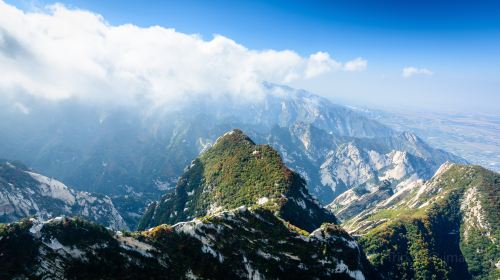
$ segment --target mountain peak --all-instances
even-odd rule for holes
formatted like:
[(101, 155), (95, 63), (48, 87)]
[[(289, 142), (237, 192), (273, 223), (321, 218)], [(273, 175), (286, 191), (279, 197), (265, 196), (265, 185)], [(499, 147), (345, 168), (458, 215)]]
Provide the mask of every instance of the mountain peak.
[(242, 130), (238, 129), (232, 129), (221, 136), (215, 141), (214, 146), (225, 143), (233, 145), (255, 145), (255, 144)]
[[(381, 267), (386, 278), (391, 279), (404, 279), (408, 275), (421, 275), (425, 273), (437, 279), (495, 279), (499, 269), (493, 265), (498, 261), (498, 244), (500, 214), (500, 174), (478, 166), (445, 163), (429, 181), (410, 185), (392, 194), (373, 207), (367, 209), (344, 223), (344, 227), (350, 232), (360, 236), (360, 242), (374, 261), (375, 266)], [(399, 260), (428, 260), (427, 269)], [(395, 261), (379, 262), (393, 255), (400, 255), (401, 259)], [(405, 244), (416, 244), (424, 250), (413, 250)], [(442, 257), (451, 255), (457, 256), (453, 259)], [(397, 242), (398, 246), (386, 246)]]
[(265, 207), (274, 211), (281, 217), (296, 226), (309, 231), (316, 229), (324, 222), (336, 222), (335, 216), (318, 205), (314, 199), (307, 191), (304, 180), (297, 174), (286, 167), (278, 153), (268, 145), (257, 145), (240, 130), (235, 129), (218, 138), (215, 144), (198, 158), (194, 160), (179, 179), (175, 191), (166, 195), (159, 201), (151, 205), (140, 223), (139, 228), (151, 227), (163, 223), (168, 223), (172, 224), (224, 210), (232, 209), (242, 206), (253, 207)]
[(455, 164), (449, 161), (447, 161), (441, 165), (435, 173), (433, 177), (436, 177), (442, 174), (451, 168), (451, 167)]

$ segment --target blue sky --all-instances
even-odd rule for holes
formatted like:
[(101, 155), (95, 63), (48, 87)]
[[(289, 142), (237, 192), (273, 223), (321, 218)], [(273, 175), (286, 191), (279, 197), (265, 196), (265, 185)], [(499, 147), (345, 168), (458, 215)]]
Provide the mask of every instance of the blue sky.
[[(291, 85), (308, 89), (342, 102), (371, 106), (419, 109), (500, 113), (500, 58), (500, 1), (274, 1), (232, 1), (147, 1), (94, 1), (61, 1), (66, 7), (86, 9), (100, 14), (112, 25), (130, 23), (144, 27), (155, 25), (174, 28), (179, 32), (200, 34), (204, 39), (210, 39), (215, 34), (221, 34), (251, 49), (290, 49), (304, 56), (319, 51), (327, 52), (336, 59), (344, 61), (360, 57), (368, 61), (368, 68), (360, 73), (332, 73), (306, 81), (295, 82)], [(6, 2), (26, 10), (54, 2), (53, 1), (10, 1)], [(433, 75), (417, 74), (405, 79), (402, 73), (404, 67), (429, 70)]]

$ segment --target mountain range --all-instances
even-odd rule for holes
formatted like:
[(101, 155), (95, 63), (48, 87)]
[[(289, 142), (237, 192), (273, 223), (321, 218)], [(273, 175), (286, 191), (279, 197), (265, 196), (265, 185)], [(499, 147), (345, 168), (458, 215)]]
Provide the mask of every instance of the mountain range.
[[(151, 206), (140, 225), (152, 228), (134, 233), (117, 232), (78, 218), (57, 218), (42, 222), (32, 219), (0, 226), (0, 275), (4, 278), (109, 279), (131, 279), (144, 278), (167, 279), (364, 279), (377, 279), (378, 275), (355, 240), (338, 225), (334, 215), (318, 205), (309, 194), (302, 179), (284, 165), (278, 153), (266, 145), (257, 145), (239, 130), (233, 130), (220, 137), (213, 146), (190, 164), (180, 179), (174, 192), (167, 195)], [(174, 221), (174, 225), (162, 224)]]
[[(31, 219), (0, 225), (0, 275), (4, 278), (109, 279), (121, 278), (190, 279), (402, 279), (498, 279), (498, 237), (500, 174), (476, 166), (445, 162), (428, 181), (419, 179), (407, 184), (380, 184), (359, 193), (360, 186), (353, 187), (339, 196), (325, 209), (310, 195), (304, 179), (297, 173), (287, 167), (278, 152), (268, 145), (258, 145), (240, 130), (234, 129), (222, 135), (186, 167), (173, 190), (167, 190), (159, 200), (150, 204), (136, 232), (117, 231), (80, 218), (58, 217), (49, 220)], [(44, 176), (20, 168), (20, 173), (37, 178)], [(14, 165), (6, 163), (7, 168), (14, 169)], [(399, 156), (406, 160), (405, 152)], [(341, 217), (342, 225), (334, 213)], [(50, 179), (38, 180), (41, 184)]]
[[(298, 279), (306, 278), (373, 279), (497, 279), (499, 270), (498, 231), (498, 174), (476, 166), (467, 165), (466, 161), (445, 151), (433, 148), (413, 133), (395, 131), (355, 110), (336, 105), (311, 93), (266, 83), (267, 92), (264, 99), (248, 104), (233, 100), (199, 100), (173, 111), (149, 106), (110, 108), (90, 106), (72, 100), (58, 105), (37, 100), (22, 100), (31, 105), (28, 116), (5, 103), (0, 117), (12, 121), (16, 126), (0, 123), (11, 132), (0, 139), (0, 155), (26, 161), (31, 169), (16, 161), (2, 161), (0, 168), (2, 222), (10, 222), (1, 226), (0, 235), (4, 277), (53, 278), (140, 278), (144, 269), (167, 278)], [(21, 245), (26, 254), (16, 255)]]
[[(178, 178), (192, 159), (214, 144), (218, 136), (233, 128), (241, 128), (257, 143), (268, 144), (279, 152), (286, 164), (305, 179), (310, 193), (322, 204), (328, 204), (345, 191), (354, 188), (362, 192), (369, 192), (381, 185), (389, 185), (393, 188), (400, 184), (406, 184), (419, 179), (428, 180), (441, 164), (447, 161), (465, 163), (464, 160), (444, 151), (432, 148), (411, 132), (398, 132), (349, 108), (333, 104), (328, 100), (307, 92), (273, 84), (265, 84), (266, 93), (264, 97), (253, 102), (243, 102), (229, 98), (214, 100), (207, 98), (194, 101), (169, 110), (143, 104), (130, 107), (110, 107), (86, 104), (75, 100), (62, 101), (56, 104), (26, 96), (2, 100), (0, 116), (4, 121), (0, 123), (0, 129), (9, 132), (0, 139), (0, 157), (19, 160), (48, 176), (56, 178), (72, 186), (78, 190), (104, 194), (110, 196), (115, 206), (130, 228), (135, 228), (148, 203), (156, 200), (167, 190), (174, 190)], [(14, 103), (22, 104), (30, 110), (18, 111)]]

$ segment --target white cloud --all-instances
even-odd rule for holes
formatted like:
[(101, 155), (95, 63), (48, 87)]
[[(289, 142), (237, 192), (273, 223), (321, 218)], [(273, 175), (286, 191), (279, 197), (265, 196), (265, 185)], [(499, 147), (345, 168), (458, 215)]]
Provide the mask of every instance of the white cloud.
[(356, 70), (366, 67), (366, 61), (359, 59), (349, 62), (343, 67), (341, 63), (332, 59), (328, 53), (318, 52), (304, 58), (293, 51), (259, 50), (249, 49), (226, 37), (218, 35), (208, 41), (197, 35), (189, 35), (158, 26), (143, 28), (130, 24), (115, 26), (109, 24), (99, 15), (86, 11), (70, 9), (58, 4), (33, 12), (24, 12), (0, 0), (0, 88), (0, 92), (11, 92), (20, 91), (51, 99), (58, 100), (72, 97), (85, 100), (124, 101), (144, 99), (162, 103), (204, 95), (234, 94), (240, 98), (252, 99), (260, 96), (262, 81), (285, 83), (309, 79), (333, 70)]
[(409, 78), (415, 75), (421, 75), (432, 76), (434, 73), (428, 69), (424, 68), (409, 67), (405, 67), (402, 72), (402, 76), (405, 78)]
[(356, 71), (362, 71), (366, 69), (367, 67), (367, 60), (365, 60), (360, 57), (356, 58), (356, 59), (346, 62), (344, 66), (344, 70), (353, 72)]
[(307, 65), (305, 71), (305, 78), (309, 78), (317, 76), (330, 71), (333, 69), (340, 69), (342, 64), (332, 59), (331, 59), (329, 54), (324, 52), (318, 52), (313, 54), (309, 57)]

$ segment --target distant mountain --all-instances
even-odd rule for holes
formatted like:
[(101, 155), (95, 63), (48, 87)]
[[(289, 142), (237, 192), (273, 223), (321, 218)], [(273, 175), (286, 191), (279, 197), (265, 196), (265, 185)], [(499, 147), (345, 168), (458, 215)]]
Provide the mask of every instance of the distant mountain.
[[(355, 215), (351, 215), (342, 225), (351, 233), (359, 236), (359, 240), (368, 255), (370, 260), (386, 279), (498, 279), (500, 275), (500, 248), (498, 244), (500, 237), (500, 174), (490, 171), (478, 166), (447, 164), (442, 166), (429, 182), (419, 182), (394, 191), (380, 190), (369, 195), (378, 197), (377, 201), (370, 201), (370, 197), (352, 198), (350, 203), (343, 206), (349, 208), (364, 207), (357, 210)], [(335, 212), (346, 212), (345, 208)]]
[(108, 196), (94, 194), (86, 192), (79, 192), (71, 189), (59, 181), (39, 174), (29, 170), (21, 164), (16, 162), (11, 162), (2, 160), (0, 163), (0, 223), (12, 222), (27, 217), (35, 217), (42, 220), (46, 220), (54, 217), (63, 215), (76, 216), (81, 216), (93, 221), (95, 221), (114, 229), (126, 229), (128, 228), (125, 222), (113, 205), (111, 200)]
[(140, 223), (138, 228), (143, 229), (165, 223), (172, 224), (224, 210), (228, 210), (241, 206), (247, 206), (260, 205), (276, 212), (278, 216), (298, 227), (310, 231), (319, 227), (325, 222), (336, 223), (335, 217), (328, 211), (319, 206), (309, 194), (303, 179), (285, 166), (277, 152), (267, 145), (257, 145), (240, 130), (236, 129), (226, 133), (217, 139), (212, 147), (203, 153), (188, 166), (185, 173), (180, 177), (175, 191), (167, 194), (150, 206)]
[(415, 135), (408, 132), (391, 134), (369, 138), (361, 138), (341, 136), (326, 131), (309, 124), (298, 123), (289, 128), (276, 128), (266, 137), (261, 141), (267, 141), (282, 154), (286, 164), (304, 176), (308, 183), (311, 193), (318, 197), (322, 203), (329, 203), (348, 189), (356, 188), (360, 191), (367, 192), (374, 188), (384, 185), (395, 186), (406, 180), (428, 179), (442, 163), (448, 160), (455, 162), (465, 162), (459, 158), (443, 151), (431, 148)]
[[(40, 101), (29, 97), (0, 100), (0, 131), (10, 131), (0, 138), (0, 157), (19, 159), (43, 173), (63, 181), (80, 190), (103, 193), (111, 197), (120, 213), (131, 227), (135, 227), (140, 216), (148, 203), (158, 199), (165, 191), (174, 189), (178, 178), (192, 159), (211, 146), (219, 135), (233, 128), (241, 128), (257, 143), (268, 143), (281, 154), (285, 163), (305, 179), (310, 192), (323, 204), (328, 204), (345, 191), (355, 187), (365, 191), (387, 184), (394, 186), (408, 179), (428, 179), (444, 161), (460, 162), (464, 160), (443, 151), (431, 148), (412, 133), (397, 132), (351, 109), (333, 104), (328, 100), (307, 92), (277, 85), (265, 84), (263, 98), (258, 98), (253, 102), (242, 102), (228, 98), (192, 100), (174, 110), (170, 110), (142, 104), (129, 107), (115, 107), (83, 103), (72, 100), (59, 102)], [(402, 173), (386, 172), (402, 165), (403, 161), (405, 169)], [(30, 110), (18, 111), (16, 103), (22, 104)]]
[(371, 119), (377, 120), (399, 131), (411, 130), (417, 134), (434, 147), (443, 149), (464, 158), (471, 163), (480, 165), (500, 173), (500, 114), (489, 114), (478, 111), (472, 114), (468, 113), (425, 112), (403, 111), (385, 111), (368, 109), (357, 109), (357, 111), (364, 114)]

